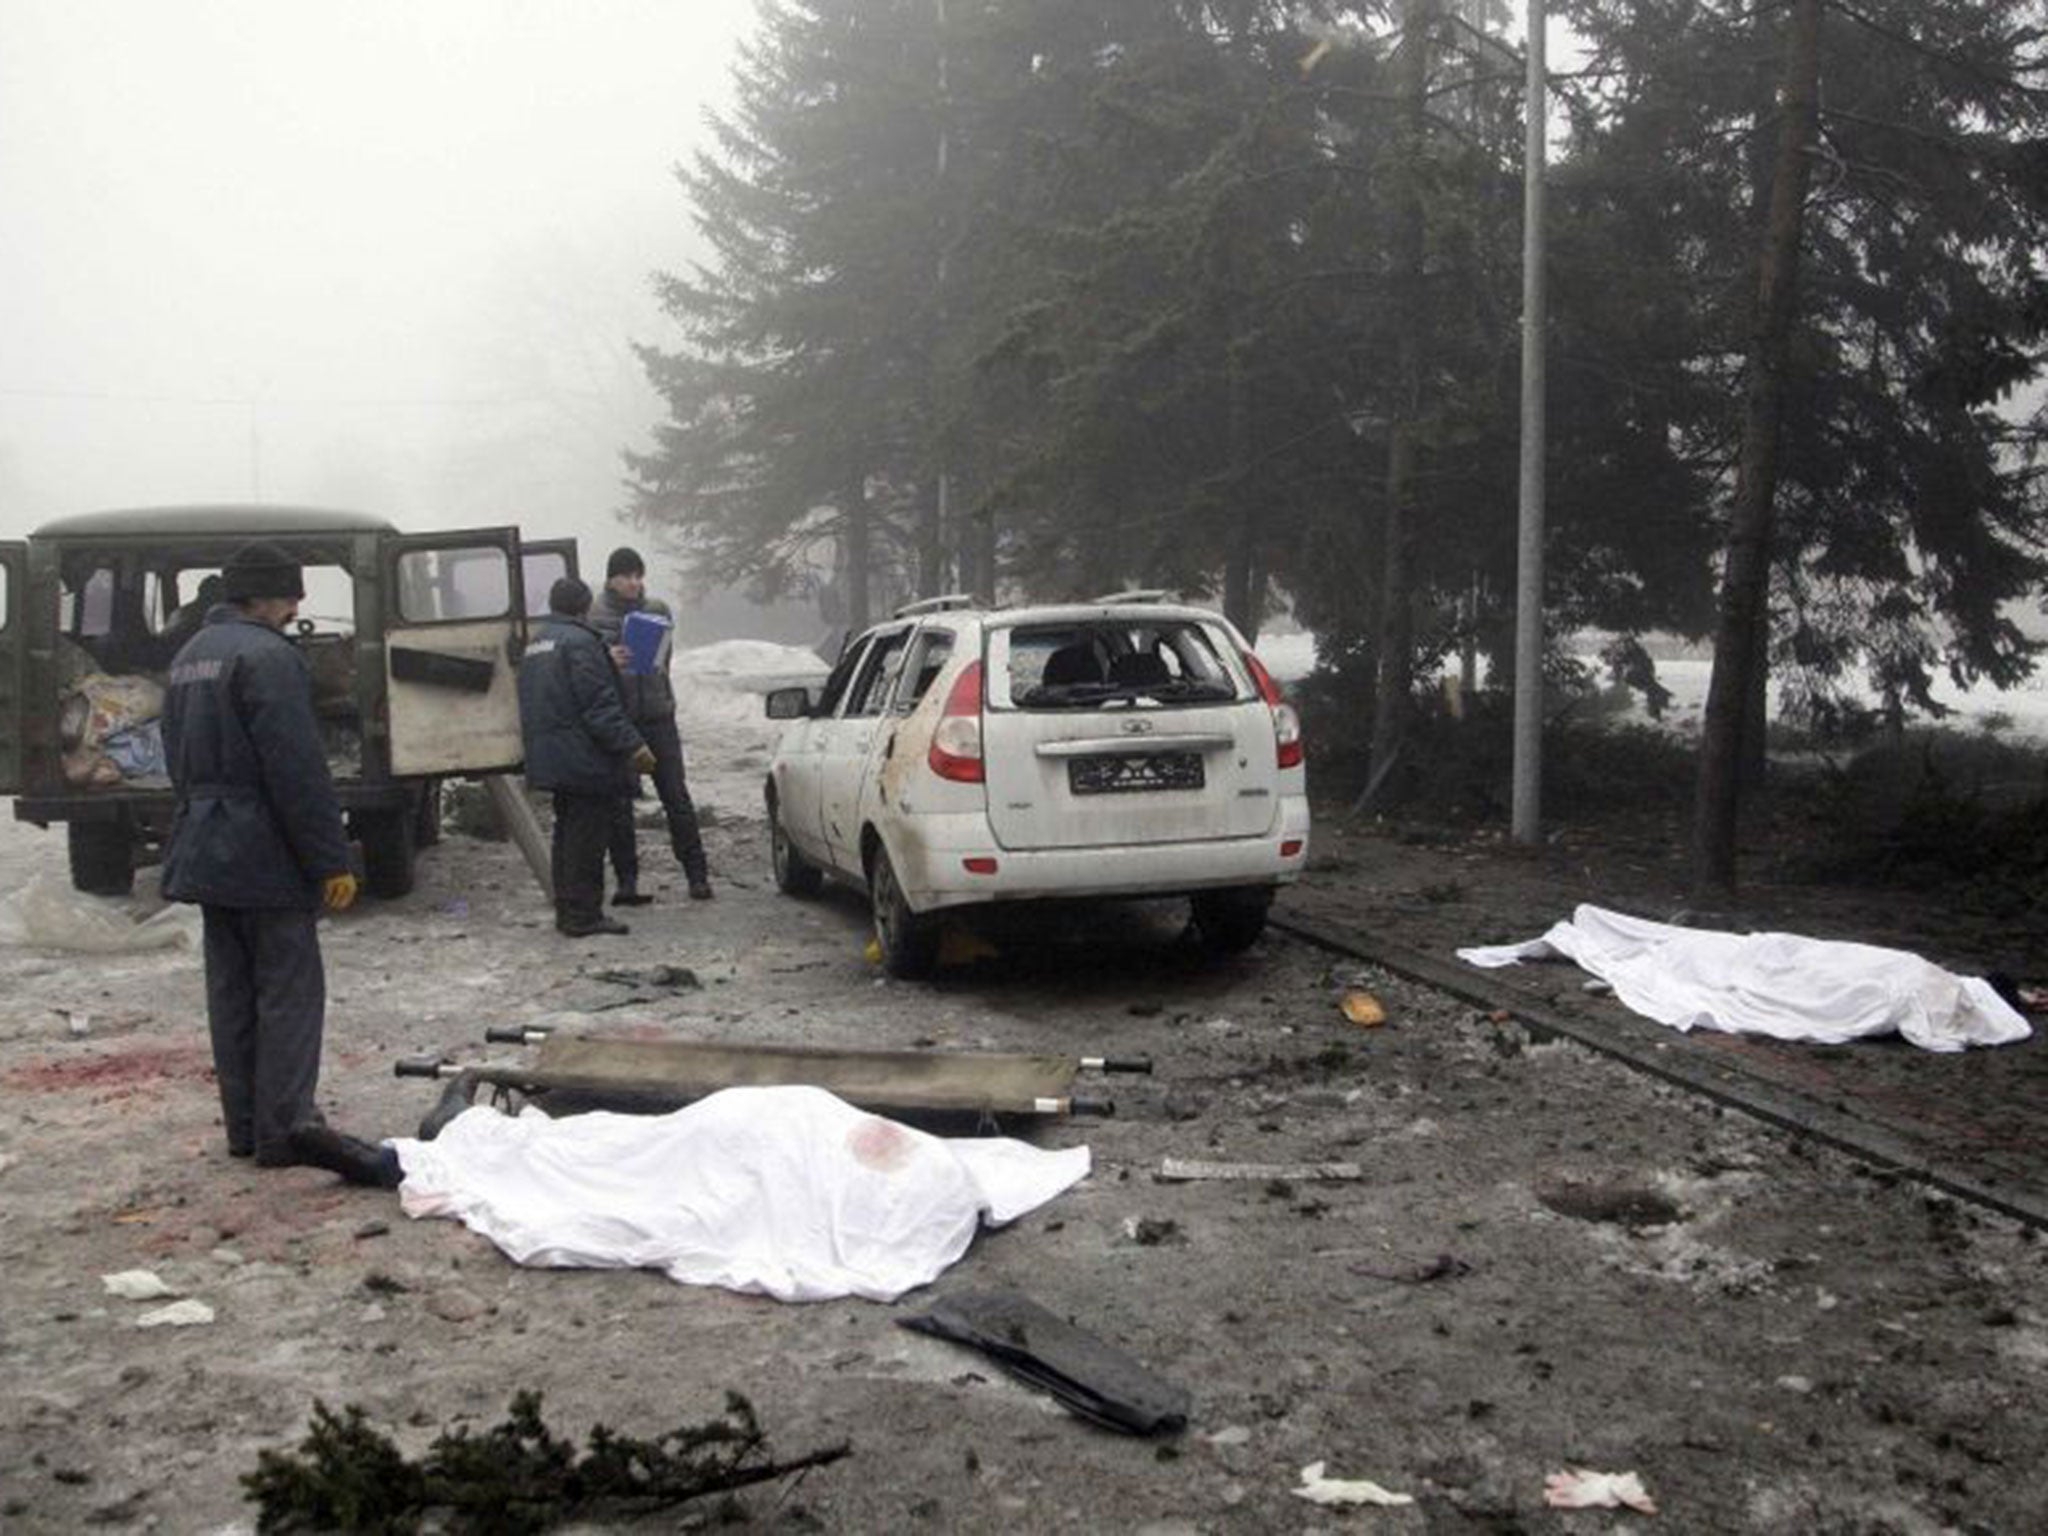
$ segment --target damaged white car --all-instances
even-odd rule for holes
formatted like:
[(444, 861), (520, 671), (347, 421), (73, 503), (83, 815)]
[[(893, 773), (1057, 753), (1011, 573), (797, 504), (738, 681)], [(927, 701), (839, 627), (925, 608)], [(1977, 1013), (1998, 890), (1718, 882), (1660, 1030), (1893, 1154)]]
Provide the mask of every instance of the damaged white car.
[(851, 641), (819, 691), (788, 687), (767, 696), (769, 716), (787, 721), (765, 788), (776, 882), (786, 894), (811, 895), (829, 874), (868, 891), (885, 968), (897, 977), (924, 974), (937, 958), (937, 913), (972, 904), (1025, 900), (1189, 896), (1201, 939), (1220, 953), (1244, 949), (1261, 934), (1276, 887), (1297, 878), (1308, 854), (1309, 822), (1300, 720), (1242, 636), (1218, 613), (1129, 592), (1078, 605), (986, 610), (961, 597), (915, 603)]

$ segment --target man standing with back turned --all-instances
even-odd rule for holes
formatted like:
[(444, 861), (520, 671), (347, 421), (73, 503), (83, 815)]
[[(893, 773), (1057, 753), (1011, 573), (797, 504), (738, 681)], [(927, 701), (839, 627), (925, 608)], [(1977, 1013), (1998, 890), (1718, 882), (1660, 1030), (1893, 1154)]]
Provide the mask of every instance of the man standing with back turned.
[(539, 624), (520, 661), (517, 682), (528, 783), (533, 790), (552, 793), (554, 820), (551, 868), (559, 932), (572, 937), (628, 933), (628, 926), (605, 918), (602, 910), (604, 857), (615, 805), (630, 795), (633, 773), (654, 770), (657, 761), (626, 714), (616, 669), (603, 641), (586, 620), (592, 603), (589, 586), (575, 577), (562, 577), (549, 590), (549, 615)]
[(231, 553), (222, 570), (220, 603), (173, 659), (163, 721), (167, 765), (178, 801), (163, 864), (162, 887), (167, 899), (201, 904), (210, 1033), (229, 1151), (267, 1168), (302, 1164), (326, 1168), (354, 1182), (394, 1189), (401, 1180), (396, 1154), (328, 1128), (315, 1103), (324, 1021), (325, 979), (316, 926), (318, 910), (344, 911), (357, 895), (343, 823), (318, 731), (307, 664), (282, 631), (305, 593), (299, 564), (275, 545), (251, 544)]
[[(683, 751), (676, 724), (676, 702), (669, 674), (673, 628), (664, 633), (653, 666), (644, 673), (630, 671), (630, 656), (622, 640), (627, 615), (638, 611), (673, 623), (668, 605), (645, 594), (645, 563), (635, 550), (623, 546), (610, 554), (604, 588), (591, 607), (590, 624), (605, 638), (622, 673), (628, 714), (655, 756), (653, 779), (666, 817), (672, 849), (682, 867), (692, 899), (705, 900), (713, 896), (696, 813), (687, 788)], [(632, 795), (621, 797), (613, 813), (609, 850), (618, 884), (614, 905), (636, 906), (653, 899), (639, 889), (639, 865)]]

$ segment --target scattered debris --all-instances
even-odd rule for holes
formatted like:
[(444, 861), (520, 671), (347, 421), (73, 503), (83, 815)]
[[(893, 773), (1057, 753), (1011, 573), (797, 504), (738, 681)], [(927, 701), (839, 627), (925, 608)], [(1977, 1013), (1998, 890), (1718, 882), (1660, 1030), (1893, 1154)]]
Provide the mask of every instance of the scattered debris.
[(201, 1326), (210, 1324), (216, 1319), (214, 1309), (205, 1303), (196, 1299), (187, 1298), (141, 1314), (136, 1320), (137, 1328)]
[(1181, 1245), (1187, 1242), (1177, 1222), (1171, 1219), (1130, 1217), (1125, 1219), (1122, 1228), (1125, 1238), (1141, 1246)]
[(1443, 1279), (1456, 1279), (1472, 1273), (1472, 1265), (1449, 1253), (1443, 1253), (1424, 1263), (1397, 1269), (1384, 1270), (1361, 1264), (1349, 1266), (1350, 1272), (1366, 1277), (1400, 1284), (1421, 1284)]
[(1549, 1507), (1564, 1509), (1625, 1507), (1644, 1514), (1656, 1514), (1657, 1507), (1635, 1472), (1611, 1473), (1575, 1468), (1547, 1475), (1545, 1482), (1545, 1502)]
[(1217, 1163), (1168, 1157), (1154, 1176), (1157, 1182), (1225, 1181), (1312, 1182), (1356, 1181), (1362, 1178), (1362, 1165), (1347, 1162), (1279, 1164), (1275, 1163)]
[(650, 1440), (622, 1435), (601, 1424), (592, 1427), (587, 1451), (553, 1434), (541, 1419), (541, 1393), (515, 1394), (505, 1421), (478, 1436), (461, 1426), (439, 1433), (420, 1461), (407, 1460), (392, 1440), (368, 1424), (363, 1409), (352, 1404), (338, 1415), (317, 1401), (309, 1429), (296, 1452), (260, 1451), (256, 1471), (240, 1478), (247, 1498), (258, 1505), (258, 1528), (267, 1532), (341, 1530), (408, 1532), (429, 1528), (472, 1536), (536, 1532), (572, 1522), (628, 1520), (687, 1501), (827, 1465), (851, 1453), (844, 1442), (781, 1463), (772, 1459), (752, 1405), (739, 1394), (728, 1390), (725, 1413), (700, 1425), (684, 1425)]
[(1332, 1479), (1324, 1476), (1325, 1462), (1316, 1460), (1301, 1469), (1302, 1486), (1291, 1490), (1297, 1496), (1319, 1505), (1367, 1505), (1385, 1507), (1411, 1506), (1415, 1502), (1411, 1495), (1391, 1491), (1368, 1479)]
[(1342, 998), (1340, 1006), (1345, 1017), (1352, 1023), (1361, 1027), (1372, 1028), (1385, 1024), (1388, 1016), (1382, 1003), (1368, 991), (1349, 991)]
[(983, 1350), (1016, 1379), (1047, 1392), (1076, 1415), (1107, 1428), (1140, 1435), (1175, 1434), (1185, 1428), (1190, 1405), (1188, 1390), (1161, 1378), (1123, 1350), (1058, 1317), (1022, 1295), (1008, 1291), (968, 1292), (939, 1299), (927, 1313), (897, 1319), (900, 1326)]
[(106, 1274), (100, 1277), (107, 1293), (125, 1300), (146, 1301), (176, 1296), (180, 1294), (151, 1270), (130, 1270)]
[(937, 963), (942, 966), (961, 966), (982, 960), (1000, 958), (1000, 951), (975, 930), (957, 922), (950, 922), (941, 927)]
[(589, 972), (590, 979), (622, 986), (670, 991), (699, 990), (702, 984), (696, 973), (691, 968), (667, 964), (641, 967), (621, 967)]
[(448, 1322), (466, 1322), (481, 1316), (490, 1309), (488, 1304), (473, 1292), (458, 1286), (449, 1286), (436, 1291), (427, 1301), (427, 1311)]
[(1222, 1448), (1241, 1446), (1249, 1443), (1251, 1436), (1250, 1428), (1242, 1425), (1233, 1425), (1213, 1433), (1206, 1438), (1211, 1446)]
[(1624, 1183), (1581, 1183), (1562, 1181), (1539, 1186), (1535, 1192), (1539, 1201), (1553, 1212), (1578, 1220), (1632, 1227), (1649, 1227), (1670, 1225), (1685, 1220), (1685, 1212), (1662, 1192), (1649, 1187)]

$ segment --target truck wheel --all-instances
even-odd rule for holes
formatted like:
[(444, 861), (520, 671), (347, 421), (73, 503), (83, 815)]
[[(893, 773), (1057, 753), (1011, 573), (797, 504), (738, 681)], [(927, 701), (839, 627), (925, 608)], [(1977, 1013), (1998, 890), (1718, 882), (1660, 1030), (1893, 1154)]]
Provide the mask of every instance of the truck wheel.
[(779, 818), (779, 807), (772, 795), (767, 804), (773, 873), (778, 889), (785, 894), (797, 897), (815, 896), (822, 887), (823, 872), (802, 854), (791, 841)]
[(82, 892), (107, 896), (127, 896), (133, 891), (134, 853), (128, 819), (124, 813), (107, 820), (75, 820), (67, 823), (69, 862), (73, 887)]
[(362, 844), (367, 888), (372, 895), (382, 898), (403, 897), (413, 889), (415, 869), (415, 816), (410, 807), (356, 812), (355, 833)]
[(420, 794), (415, 811), (414, 830), (414, 843), (416, 848), (429, 848), (438, 844), (442, 834), (441, 815), (441, 779), (428, 779), (419, 784)]
[(1203, 947), (1213, 954), (1223, 955), (1238, 953), (1250, 947), (1263, 933), (1274, 892), (1270, 885), (1226, 889), (1198, 894), (1192, 898), (1192, 913)]
[(899, 979), (918, 979), (930, 974), (936, 965), (939, 933), (935, 923), (912, 912), (904, 897), (885, 846), (877, 845), (871, 862), (869, 882), (875, 932), (885, 972)]

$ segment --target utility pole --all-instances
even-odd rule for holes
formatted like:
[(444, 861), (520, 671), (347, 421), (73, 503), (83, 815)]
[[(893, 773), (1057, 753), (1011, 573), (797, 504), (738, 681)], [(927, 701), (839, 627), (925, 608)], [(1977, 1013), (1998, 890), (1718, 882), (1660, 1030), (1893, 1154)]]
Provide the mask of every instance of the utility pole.
[[(939, 125), (936, 168), (936, 196), (939, 242), (936, 297), (938, 324), (934, 339), (935, 351), (944, 346), (948, 268), (947, 231), (944, 200), (949, 154), (948, 72), (945, 40), (947, 20), (945, 0), (934, 0), (938, 42), (937, 79)], [(925, 578), (926, 596), (943, 594), (951, 584), (944, 577), (945, 541), (950, 531), (950, 485), (943, 432), (939, 430), (940, 403), (936, 389), (931, 400), (933, 440), (937, 460), (935, 524), (930, 540), (935, 570)], [(936, 366), (931, 371), (936, 383)]]
[(1547, 292), (1544, 251), (1547, 89), (1545, 0), (1527, 0), (1527, 78), (1525, 111), (1522, 376), (1514, 715), (1512, 761), (1511, 834), (1516, 844), (1535, 845), (1541, 837), (1542, 666), (1544, 647), (1543, 603), (1544, 581)]

